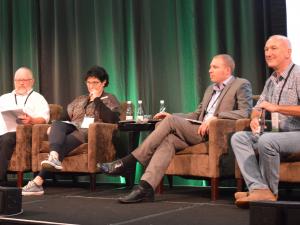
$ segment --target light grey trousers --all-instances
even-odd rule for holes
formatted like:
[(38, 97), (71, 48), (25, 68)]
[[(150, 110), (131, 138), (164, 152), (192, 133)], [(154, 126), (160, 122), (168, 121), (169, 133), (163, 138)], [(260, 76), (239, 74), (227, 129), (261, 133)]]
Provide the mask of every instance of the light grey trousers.
[(163, 177), (165, 172), (167, 169), (176, 151), (181, 150), (189, 146), (201, 143), (203, 139), (197, 132), (199, 125), (190, 123), (183, 118), (174, 115), (170, 115), (165, 118), (157, 125), (155, 129), (144, 141), (139, 147), (132, 152), (133, 156), (146, 168), (144, 173), (141, 179), (146, 181), (155, 189), (158, 185)]
[[(258, 137), (253, 135), (252, 132), (242, 131), (234, 134), (231, 139), (232, 147), (242, 174), (247, 186), (250, 191), (256, 189), (264, 189), (269, 188), (274, 194), (278, 195), (279, 171), (281, 158), (292, 153), (300, 152), (300, 132), (267, 132)], [(254, 150), (255, 148), (258, 152), (259, 156), (259, 163), (257, 160)]]

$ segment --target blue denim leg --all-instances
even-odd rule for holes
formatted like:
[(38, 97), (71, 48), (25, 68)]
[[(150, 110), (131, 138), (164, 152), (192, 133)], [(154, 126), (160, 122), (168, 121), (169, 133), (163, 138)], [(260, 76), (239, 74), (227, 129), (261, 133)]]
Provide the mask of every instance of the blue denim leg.
[(268, 188), (266, 181), (263, 178), (255, 155), (254, 148), (256, 150), (258, 137), (253, 135), (252, 132), (242, 131), (234, 134), (231, 139), (232, 148), (234, 152), (238, 164), (242, 174), (247, 186), (250, 191), (254, 189), (264, 189)]
[(281, 158), (292, 153), (300, 152), (300, 132), (281, 132), (277, 133), (266, 133), (261, 136), (258, 141), (259, 163), (262, 176), (274, 194), (278, 194), (279, 172)]

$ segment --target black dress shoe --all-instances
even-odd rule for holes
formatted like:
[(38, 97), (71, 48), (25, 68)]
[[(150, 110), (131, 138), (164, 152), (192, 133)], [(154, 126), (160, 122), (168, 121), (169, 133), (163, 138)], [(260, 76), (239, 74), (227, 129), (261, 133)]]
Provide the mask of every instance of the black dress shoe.
[(135, 203), (148, 201), (149, 202), (153, 202), (154, 200), (154, 190), (151, 188), (149, 188), (147, 189), (139, 185), (137, 186), (136, 186), (132, 192), (126, 196), (122, 197), (121, 197), (118, 199), (120, 203)]
[(132, 172), (132, 171), (129, 167), (128, 169), (126, 168), (125, 167), (122, 161), (123, 160), (117, 160), (110, 163), (98, 163), (97, 166), (100, 172), (110, 175), (118, 176), (123, 175), (123, 174)]

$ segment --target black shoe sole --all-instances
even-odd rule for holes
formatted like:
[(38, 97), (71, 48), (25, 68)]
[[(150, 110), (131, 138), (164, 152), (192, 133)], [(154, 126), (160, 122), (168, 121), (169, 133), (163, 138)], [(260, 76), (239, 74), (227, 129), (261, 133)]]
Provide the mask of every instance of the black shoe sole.
[(141, 202), (154, 202), (154, 199), (146, 198), (137, 200), (131, 201), (129, 201), (121, 199), (118, 199), (119, 203), (126, 204), (143, 203)]

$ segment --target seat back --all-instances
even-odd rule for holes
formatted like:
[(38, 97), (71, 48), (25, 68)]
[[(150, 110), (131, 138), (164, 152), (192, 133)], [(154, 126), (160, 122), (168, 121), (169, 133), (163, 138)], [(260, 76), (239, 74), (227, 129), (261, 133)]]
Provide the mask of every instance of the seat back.
[(64, 108), (60, 105), (56, 104), (49, 104), (50, 114), (50, 118), (49, 123), (50, 123), (54, 120), (58, 120), (60, 117), (62, 113), (63, 109)]

